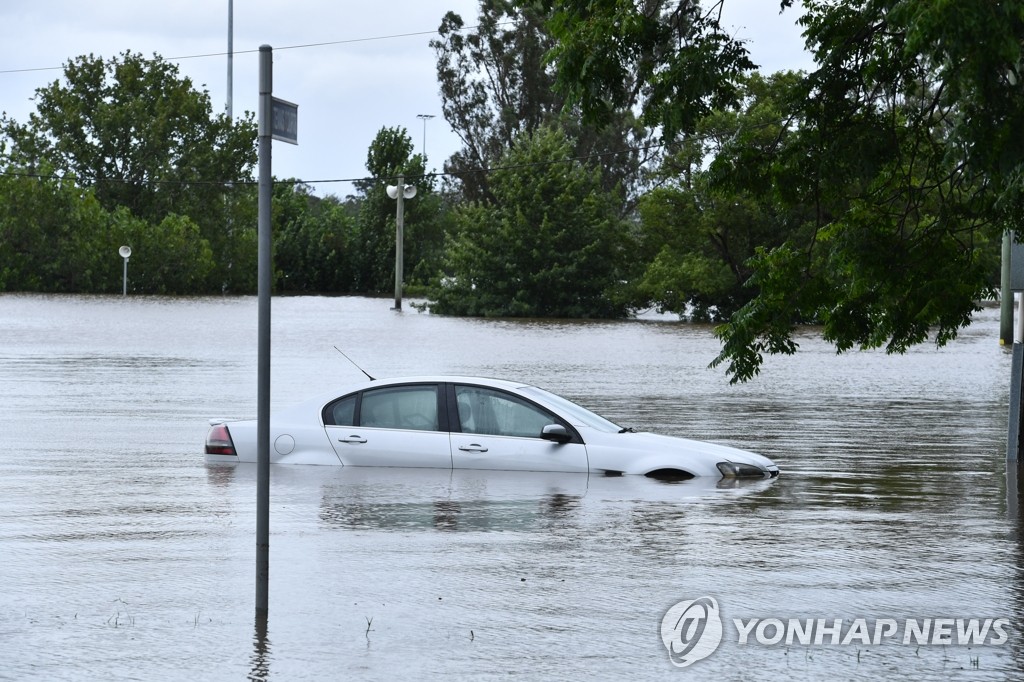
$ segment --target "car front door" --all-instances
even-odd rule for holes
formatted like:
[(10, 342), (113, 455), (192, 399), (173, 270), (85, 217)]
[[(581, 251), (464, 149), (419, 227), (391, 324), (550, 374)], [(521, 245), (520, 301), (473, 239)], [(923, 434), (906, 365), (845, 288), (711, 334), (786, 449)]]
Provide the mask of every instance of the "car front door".
[(370, 389), (341, 398), (323, 408), (325, 428), (340, 460), (347, 466), (451, 468), (452, 464), (449, 435), (442, 422), (440, 409), (440, 388), (438, 384), (409, 384)]
[(568, 424), (549, 411), (523, 398), (505, 391), (482, 386), (456, 384), (454, 388), (456, 414), (452, 421), (451, 445), (452, 465), (454, 469), (481, 469), (527, 471), (585, 472), (589, 469), (585, 445), (576, 441), (560, 443), (540, 438), (542, 430), (546, 425), (559, 424), (571, 429)]

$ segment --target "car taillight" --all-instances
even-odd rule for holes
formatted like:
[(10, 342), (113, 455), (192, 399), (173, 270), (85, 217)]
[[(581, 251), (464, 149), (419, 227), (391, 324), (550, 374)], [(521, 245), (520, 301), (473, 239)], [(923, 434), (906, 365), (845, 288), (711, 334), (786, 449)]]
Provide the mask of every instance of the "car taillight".
[(237, 455), (226, 424), (215, 424), (210, 429), (207, 436), (205, 450), (206, 454), (233, 455)]

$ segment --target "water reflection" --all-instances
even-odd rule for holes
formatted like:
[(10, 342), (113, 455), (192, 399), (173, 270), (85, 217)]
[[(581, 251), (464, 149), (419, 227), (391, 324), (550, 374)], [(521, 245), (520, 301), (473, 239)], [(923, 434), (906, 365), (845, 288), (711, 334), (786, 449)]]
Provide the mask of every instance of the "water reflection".
[(253, 682), (266, 682), (270, 679), (271, 647), (268, 635), (268, 618), (267, 614), (256, 613), (255, 620), (253, 642), (253, 650), (250, 661), (250, 669), (247, 679)]
[[(608, 477), (569, 473), (344, 467), (313, 467), (274, 464), (271, 468), (272, 499), (286, 500), (319, 490), (318, 519), (329, 527), (353, 530), (420, 530), (508, 532), (532, 532), (570, 525), (588, 497), (598, 504), (612, 499), (636, 505), (673, 505), (734, 499), (739, 495), (759, 494), (770, 489), (779, 479), (724, 479), (704, 478), (667, 482), (636, 476)], [(207, 466), (207, 482), (214, 487), (255, 484), (256, 466), (215, 464)]]
[(555, 521), (563, 524), (580, 499), (557, 492), (539, 499), (515, 501), (472, 500), (466, 501), (442, 500), (425, 503), (387, 503), (381, 504), (351, 503), (323, 500), (319, 518), (330, 526), (356, 530), (401, 530), (434, 529), (444, 531), (535, 531), (548, 527), (548, 522)]
[[(316, 494), (319, 501), (317, 517), (326, 527), (349, 530), (479, 532), (540, 532), (573, 525), (588, 499), (595, 505), (614, 502), (656, 509), (676, 507), (681, 504), (733, 503), (740, 496), (764, 497), (780, 479), (729, 479), (699, 478), (681, 481), (661, 481), (638, 476), (609, 477), (574, 473), (530, 472), (354, 467), (316, 467), (274, 464), (270, 474), (272, 503), (279, 505)], [(251, 464), (217, 464), (206, 466), (207, 483), (214, 488), (254, 489), (257, 467)]]

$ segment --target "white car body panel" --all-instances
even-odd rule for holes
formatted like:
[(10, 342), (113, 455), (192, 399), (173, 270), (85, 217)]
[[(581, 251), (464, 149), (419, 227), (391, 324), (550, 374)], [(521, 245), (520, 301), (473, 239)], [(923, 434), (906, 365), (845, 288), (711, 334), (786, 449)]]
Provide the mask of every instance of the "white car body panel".
[[(284, 426), (272, 420), (270, 431), (270, 461), (276, 463), (327, 465), (337, 465), (342, 463), (334, 451), (322, 424), (300, 424), (294, 423)], [(257, 433), (255, 420), (235, 422), (227, 422), (238, 456), (238, 461), (257, 462)], [(293, 443), (291, 449), (287, 447), (290, 438)], [(222, 456), (210, 461), (224, 461)]]
[[(766, 470), (775, 465), (769, 459), (757, 454), (718, 444), (644, 432), (630, 432), (609, 434), (580, 428), (586, 442), (591, 470), (598, 471), (620, 471), (627, 474), (641, 474), (663, 468), (681, 468), (697, 476), (722, 476), (716, 464), (725, 461), (760, 464)], [(630, 452), (630, 457), (623, 457), (623, 450)]]
[(545, 472), (585, 472), (589, 470), (587, 449), (585, 445), (574, 443), (559, 444), (537, 438), (508, 437), (478, 434), (451, 433), (452, 466), (457, 469), (480, 469)]
[(338, 458), (347, 466), (373, 466), (452, 469), (452, 458), (449, 434), (445, 432), (410, 430), (395, 430), (366, 427), (338, 426), (330, 425), (325, 427)]

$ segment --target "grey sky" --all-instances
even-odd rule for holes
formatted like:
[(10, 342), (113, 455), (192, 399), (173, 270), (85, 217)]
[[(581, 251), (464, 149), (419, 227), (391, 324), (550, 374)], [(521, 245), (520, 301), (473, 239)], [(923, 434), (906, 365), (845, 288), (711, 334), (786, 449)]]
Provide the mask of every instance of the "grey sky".
[[(299, 146), (274, 142), (273, 163), (275, 176), (322, 180), (363, 177), (368, 146), (382, 126), (405, 126), (419, 151), (423, 145), (424, 125), (418, 114), (436, 114), (425, 126), (429, 168), (440, 170), (443, 160), (461, 145), (441, 115), (433, 53), (428, 45), (446, 11), (457, 11), (469, 26), (475, 25), (477, 0), (394, 0), (385, 3), (344, 0), (292, 0), (288, 3), (259, 0), (234, 0), (234, 112), (256, 111), (258, 47), (264, 43), (274, 47), (274, 95), (299, 104)], [(35, 89), (62, 77), (61, 67), (69, 58), (88, 53), (108, 58), (128, 50), (168, 58), (213, 54), (217, 56), (176, 59), (181, 71), (209, 93), (216, 109), (225, 108), (227, 87), (227, 0), (176, 0), (167, 3), (142, 0), (39, 0), (0, 3), (0, 25), (4, 26), (4, 47), (0, 70), (0, 110), (23, 122), (34, 108), (31, 99)], [(792, 10), (779, 15), (778, 0), (725, 0), (726, 21), (738, 37), (748, 40), (754, 59), (765, 71), (809, 66)], [(345, 195), (352, 190), (347, 183), (316, 185), (316, 193)], [(339, 44), (283, 49), (320, 43)]]

